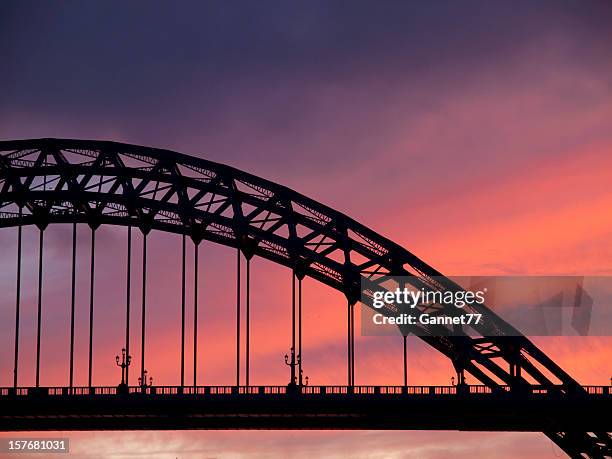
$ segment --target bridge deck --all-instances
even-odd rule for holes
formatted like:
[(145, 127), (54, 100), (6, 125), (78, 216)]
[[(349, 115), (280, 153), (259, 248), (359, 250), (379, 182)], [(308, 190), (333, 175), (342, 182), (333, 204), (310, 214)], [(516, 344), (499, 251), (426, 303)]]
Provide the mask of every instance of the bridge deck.
[(72, 388), (43, 388), (0, 389), (0, 431), (52, 430), (225, 429), (371, 429), (517, 431), (612, 431), (609, 414), (612, 410), (612, 390), (605, 386), (589, 386), (579, 393), (568, 393), (561, 387), (538, 388), (520, 392), (512, 392), (506, 388), (494, 392), (483, 386), (467, 386), (459, 389), (455, 386), (309, 386), (298, 388), (283, 386), (260, 386), (238, 387), (223, 386), (187, 387), (165, 386), (142, 389), (138, 387), (122, 388), (112, 387)]

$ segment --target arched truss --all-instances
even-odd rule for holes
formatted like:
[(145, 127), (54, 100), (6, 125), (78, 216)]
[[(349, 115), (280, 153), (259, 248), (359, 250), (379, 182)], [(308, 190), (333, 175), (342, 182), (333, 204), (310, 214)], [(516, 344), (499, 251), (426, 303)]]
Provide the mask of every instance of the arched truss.
[[(187, 235), (197, 243), (206, 240), (241, 249), (247, 257), (257, 255), (295, 270), (297, 276), (309, 276), (344, 293), (350, 305), (359, 300), (361, 276), (374, 283), (384, 275), (409, 276), (415, 285), (423, 284), (442, 289), (459, 288), (448, 279), (439, 280), (440, 273), (404, 248), (343, 214), (285, 187), (228, 166), (171, 151), (106, 141), (38, 139), (0, 142), (0, 227), (33, 224), (43, 228), (52, 223), (86, 223), (94, 227), (104, 224), (131, 225), (146, 233), (153, 229)], [(403, 331), (413, 332), (450, 359), (458, 370), (464, 370), (483, 383), (494, 388), (501, 383), (517, 388), (529, 384), (524, 375), (547, 387), (560, 382), (566, 390), (581, 390), (578, 384), (529, 340), (522, 336), (489, 336), (490, 329), (476, 329), (483, 336), (439, 336), (435, 329), (421, 326)], [(566, 449), (578, 443), (583, 450), (611, 441), (609, 435), (600, 433), (595, 436), (548, 432), (552, 439)], [(511, 327), (486, 308), (474, 312), (485, 312), (486, 322), (498, 335)], [(453, 306), (448, 306), (448, 314), (455, 314)]]

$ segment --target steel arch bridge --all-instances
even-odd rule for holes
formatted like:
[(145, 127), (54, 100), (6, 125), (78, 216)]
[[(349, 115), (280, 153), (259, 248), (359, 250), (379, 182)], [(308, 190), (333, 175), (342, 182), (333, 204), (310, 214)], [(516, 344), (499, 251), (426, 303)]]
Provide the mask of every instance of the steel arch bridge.
[[(362, 278), (374, 285), (385, 276), (407, 276), (412, 284), (445, 290), (459, 287), (406, 249), (343, 214), (290, 189), (225, 165), (171, 151), (106, 141), (47, 139), (0, 141), (0, 227), (18, 228), (18, 277), (21, 264), (21, 227), (35, 224), (40, 230), (41, 258), (44, 230), (49, 224), (66, 223), (83, 224), (91, 226), (92, 240), (99, 225), (126, 225), (130, 247), (132, 227), (142, 231), (146, 266), (146, 236), (152, 229), (183, 235), (183, 261), (186, 239), (191, 239), (196, 248), (204, 239), (237, 249), (239, 270), (241, 255), (246, 259), (248, 279), (249, 262), (254, 255), (293, 269), (292, 342), (290, 385), (263, 388), (249, 385), (247, 344), (246, 386), (240, 384), (240, 342), (237, 346), (236, 386), (227, 388), (184, 385), (182, 361), (181, 385), (173, 388), (148, 388), (144, 371), (144, 323), (145, 299), (143, 305), (141, 387), (130, 387), (126, 366), (124, 383), (116, 388), (94, 388), (91, 379), (91, 338), (89, 387), (77, 388), (72, 385), (72, 343), (70, 385), (65, 388), (44, 388), (39, 386), (41, 298), (39, 289), (36, 388), (23, 388), (18, 385), (19, 292), (16, 307), (14, 387), (2, 389), (0, 423), (3, 430), (20, 429), (138, 428), (129, 417), (95, 417), (111, 407), (120, 411), (128, 398), (134, 410), (147, 410), (152, 420), (144, 428), (168, 429), (168, 424), (151, 414), (160, 410), (202, 409), (218, 413), (220, 425), (200, 416), (200, 422), (172, 419), (174, 428), (246, 427), (303, 428), (422, 428), (492, 430), (533, 430), (542, 431), (572, 457), (607, 457), (612, 451), (610, 424), (605, 415), (611, 404), (609, 389), (582, 387), (542, 351), (486, 307), (466, 306), (487, 315), (487, 326), (475, 326), (476, 337), (466, 332), (458, 336), (442, 336), (435, 326), (405, 326), (402, 335), (415, 334), (451, 360), (457, 372), (458, 386), (421, 388), (405, 386), (391, 387), (366, 387), (354, 385), (354, 306), (360, 299)], [(343, 293), (347, 301), (347, 386), (330, 387), (304, 386), (301, 380), (301, 281), (306, 275)], [(254, 414), (269, 408), (285, 415), (263, 421), (220, 415), (233, 410)], [(389, 415), (390, 405), (412, 410), (434, 408), (433, 415), (407, 420), (404, 415)], [(446, 408), (466, 414), (460, 421), (443, 420)], [(73, 405), (81, 417), (77, 424), (61, 411)], [(466, 386), (465, 371), (482, 385)], [(125, 348), (129, 357), (129, 299)], [(363, 418), (351, 411), (362, 402)], [(299, 285), (299, 310), (296, 310), (296, 279)], [(506, 414), (498, 419), (492, 414), (498, 411)], [(209, 401), (214, 394), (228, 396)], [(122, 403), (114, 405), (113, 399), (121, 398)], [(183, 329), (185, 302), (183, 288)], [(170, 408), (167, 397), (174, 397)], [(238, 340), (241, 325), (237, 323)]]

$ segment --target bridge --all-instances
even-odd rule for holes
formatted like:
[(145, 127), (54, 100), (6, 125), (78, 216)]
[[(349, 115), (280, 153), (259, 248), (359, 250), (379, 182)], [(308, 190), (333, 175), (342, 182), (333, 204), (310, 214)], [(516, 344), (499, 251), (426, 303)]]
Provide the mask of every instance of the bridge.
[[(541, 431), (572, 457), (608, 457), (612, 456), (611, 395), (609, 386), (582, 386), (535, 345), (486, 307), (465, 306), (467, 312), (486, 313), (486, 325), (473, 325), (479, 337), (460, 328), (447, 337), (437, 325), (400, 325), (404, 348), (403, 386), (360, 386), (355, 383), (355, 304), (362, 300), (361, 282), (377, 285), (384, 276), (404, 276), (412, 285), (445, 291), (461, 288), (409, 251), (345, 215), (285, 187), (228, 166), (166, 150), (102, 141), (50, 139), (0, 141), (0, 228), (15, 228), (16, 253), (15, 274), (16, 279), (14, 360), (12, 366), (13, 386), (0, 389), (0, 430), (207, 429), (229, 428), (318, 429), (403, 429)], [(198, 291), (194, 291), (193, 381), (186, 381), (186, 244), (194, 246), (193, 268), (197, 279), (199, 247), (204, 240), (236, 249), (236, 384), (232, 386), (201, 386), (195, 378), (198, 362)], [(147, 373), (147, 247), (147, 238), (152, 230), (177, 234), (182, 240), (182, 288), (177, 300), (181, 310), (181, 344), (180, 385), (155, 387)], [(291, 342), (285, 359), (290, 371), (289, 383), (276, 386), (254, 386), (250, 380), (250, 261), (255, 255), (291, 269)], [(126, 226), (125, 339), (122, 355), (116, 358), (123, 374), (120, 385), (100, 388), (93, 379), (94, 287), (96, 232), (101, 225)], [(69, 373), (63, 388), (41, 385), (41, 332), (44, 308), (43, 279), (45, 229), (52, 224), (72, 224)], [(302, 375), (302, 280), (307, 276), (345, 294), (347, 379), (343, 386), (313, 386)], [(23, 241), (22, 230), (27, 225), (38, 227), (38, 251), (35, 383), (31, 388), (20, 383), (20, 327)], [(91, 232), (89, 316), (88, 386), (74, 385), (77, 225), (87, 225)], [(451, 386), (410, 386), (407, 381), (406, 336), (412, 333), (452, 361), (458, 382)], [(136, 306), (140, 314), (138, 385), (130, 384), (131, 350), (135, 346), (129, 321)], [(132, 267), (135, 261), (141, 262), (141, 304), (131, 305)], [(142, 234), (142, 256), (136, 261), (131, 249), (134, 231)], [(438, 306), (452, 315), (453, 304)], [(466, 373), (479, 384), (467, 385)], [(247, 291), (241, 292), (243, 274)]]

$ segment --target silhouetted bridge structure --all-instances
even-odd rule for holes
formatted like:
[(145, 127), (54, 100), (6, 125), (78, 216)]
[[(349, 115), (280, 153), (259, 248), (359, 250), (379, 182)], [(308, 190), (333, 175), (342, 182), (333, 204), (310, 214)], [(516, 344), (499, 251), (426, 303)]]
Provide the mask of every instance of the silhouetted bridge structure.
[[(291, 429), (405, 429), (541, 431), (572, 457), (609, 457), (612, 453), (611, 395), (609, 386), (581, 386), (532, 342), (483, 305), (466, 305), (463, 311), (486, 316), (485, 324), (473, 324), (470, 330), (456, 329), (451, 337), (438, 325), (401, 325), (404, 349), (402, 386), (360, 386), (355, 383), (354, 306), (359, 301), (371, 306), (362, 296), (361, 282), (377, 287), (385, 276), (404, 276), (414, 288), (426, 287), (442, 291), (461, 288), (404, 248), (345, 215), (292, 190), (228, 166), (165, 150), (102, 141), (38, 139), (0, 142), (0, 228), (16, 227), (16, 285), (13, 387), (0, 389), (0, 429), (8, 430), (189, 429), (250, 428)], [(232, 386), (203, 386), (196, 380), (198, 363), (198, 250), (203, 240), (236, 248), (236, 384)], [(181, 310), (180, 385), (155, 387), (147, 376), (145, 353), (147, 346), (147, 236), (153, 229), (182, 236), (182, 290), (176, 301)], [(253, 386), (250, 380), (250, 261), (255, 255), (292, 269), (291, 336), (290, 353), (284, 358), (291, 372), (287, 386)], [(93, 336), (95, 329), (95, 236), (100, 225), (119, 225), (127, 228), (125, 327), (124, 352), (116, 361), (122, 371), (122, 383), (116, 387), (97, 387), (93, 378)], [(343, 293), (346, 298), (347, 381), (345, 386), (312, 386), (302, 378), (302, 279), (307, 276)], [(44, 317), (43, 277), (45, 229), (51, 224), (72, 224), (69, 373), (66, 387), (46, 387), (41, 382), (41, 346)], [(22, 244), (22, 227), (34, 224), (39, 230), (35, 387), (25, 387), (19, 382)], [(75, 310), (77, 226), (87, 224), (91, 233), (87, 388), (74, 384)], [(450, 359), (456, 371), (457, 386), (408, 386), (406, 335), (413, 334)], [(129, 383), (132, 345), (130, 321), (135, 305), (131, 304), (132, 263), (142, 262), (140, 317), (138, 386)], [(193, 382), (185, 379), (186, 315), (186, 252), (189, 239), (194, 250), (193, 338)], [(138, 261), (132, 255), (133, 229), (141, 233), (142, 255)], [(454, 305), (437, 305), (439, 314), (456, 315)], [(467, 372), (480, 385), (466, 385)], [(247, 292), (242, 291), (243, 264)]]

